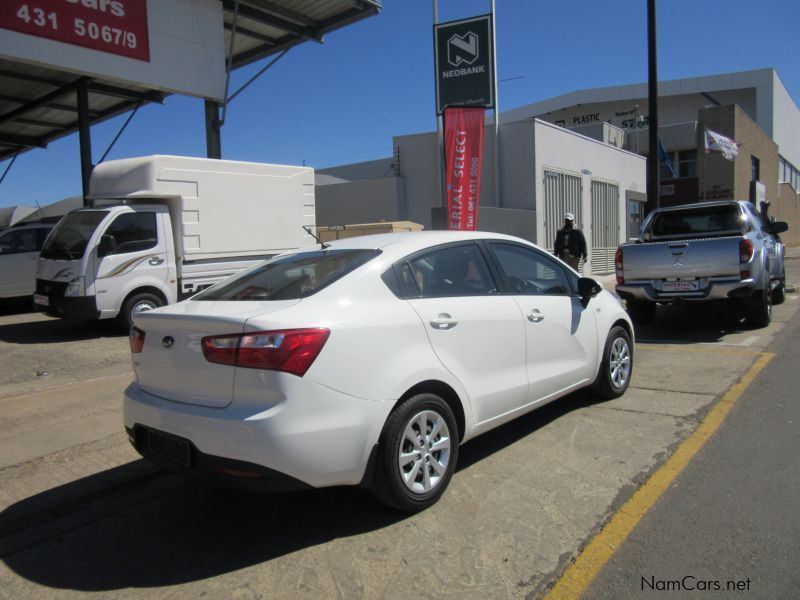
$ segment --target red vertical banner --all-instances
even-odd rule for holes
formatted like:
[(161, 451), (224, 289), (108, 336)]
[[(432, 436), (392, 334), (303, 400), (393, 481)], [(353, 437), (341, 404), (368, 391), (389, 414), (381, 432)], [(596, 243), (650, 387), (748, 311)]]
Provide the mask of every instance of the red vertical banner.
[(446, 108), (444, 112), (444, 124), (446, 171), (446, 188), (448, 229), (473, 231), (477, 228), (481, 173), (485, 108)]

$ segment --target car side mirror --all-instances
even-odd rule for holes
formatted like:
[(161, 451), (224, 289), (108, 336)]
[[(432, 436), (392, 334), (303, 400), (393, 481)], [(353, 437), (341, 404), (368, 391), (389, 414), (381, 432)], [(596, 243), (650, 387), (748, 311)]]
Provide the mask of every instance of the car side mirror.
[(778, 234), (785, 232), (789, 229), (788, 223), (780, 221), (775, 221), (770, 223), (773, 233)]
[(116, 242), (114, 236), (107, 234), (102, 235), (99, 243), (97, 252), (99, 257), (101, 258), (114, 253), (116, 249)]
[(589, 300), (601, 292), (603, 288), (602, 288), (601, 284), (592, 278), (586, 277), (580, 277), (578, 280), (578, 291), (584, 306), (587, 306)]

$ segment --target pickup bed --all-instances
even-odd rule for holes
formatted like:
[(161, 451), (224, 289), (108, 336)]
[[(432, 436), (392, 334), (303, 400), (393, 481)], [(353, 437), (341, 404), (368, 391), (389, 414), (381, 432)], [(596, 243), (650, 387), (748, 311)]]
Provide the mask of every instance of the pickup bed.
[(616, 256), (617, 293), (626, 303), (632, 318), (640, 323), (653, 322), (657, 303), (726, 301), (738, 303), (744, 308), (747, 319), (753, 326), (766, 326), (771, 320), (772, 305), (783, 301), (785, 280), (784, 249), (777, 234), (788, 229), (786, 223), (765, 221), (749, 201), (723, 201), (682, 205), (653, 211), (644, 222), (638, 242), (619, 246)]

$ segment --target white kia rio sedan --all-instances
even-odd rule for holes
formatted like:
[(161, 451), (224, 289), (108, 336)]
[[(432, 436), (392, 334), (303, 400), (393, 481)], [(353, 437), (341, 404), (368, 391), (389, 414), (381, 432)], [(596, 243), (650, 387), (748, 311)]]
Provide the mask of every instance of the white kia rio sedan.
[(420, 232), (359, 237), (285, 254), (225, 281), (181, 303), (138, 314), (130, 334), (135, 380), (125, 391), (124, 420), (131, 442), (146, 459), (187, 475), (272, 490), (352, 484), (368, 487), (379, 500), (396, 508), (415, 511), (431, 506), (442, 495), (456, 468), (459, 444), (582, 387), (590, 386), (602, 398), (620, 397), (629, 386), (633, 365), (633, 328), (618, 299), (590, 278), (582, 278), (562, 262), (528, 242), (496, 233)]

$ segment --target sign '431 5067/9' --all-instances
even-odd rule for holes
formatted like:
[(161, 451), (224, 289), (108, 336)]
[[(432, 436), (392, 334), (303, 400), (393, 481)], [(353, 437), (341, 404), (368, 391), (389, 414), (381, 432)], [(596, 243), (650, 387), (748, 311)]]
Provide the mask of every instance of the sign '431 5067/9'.
[(31, 2), (18, 0), (4, 0), (0, 5), (0, 28), (131, 58), (149, 62), (148, 22), (147, 17), (147, 0), (38, 0)]

